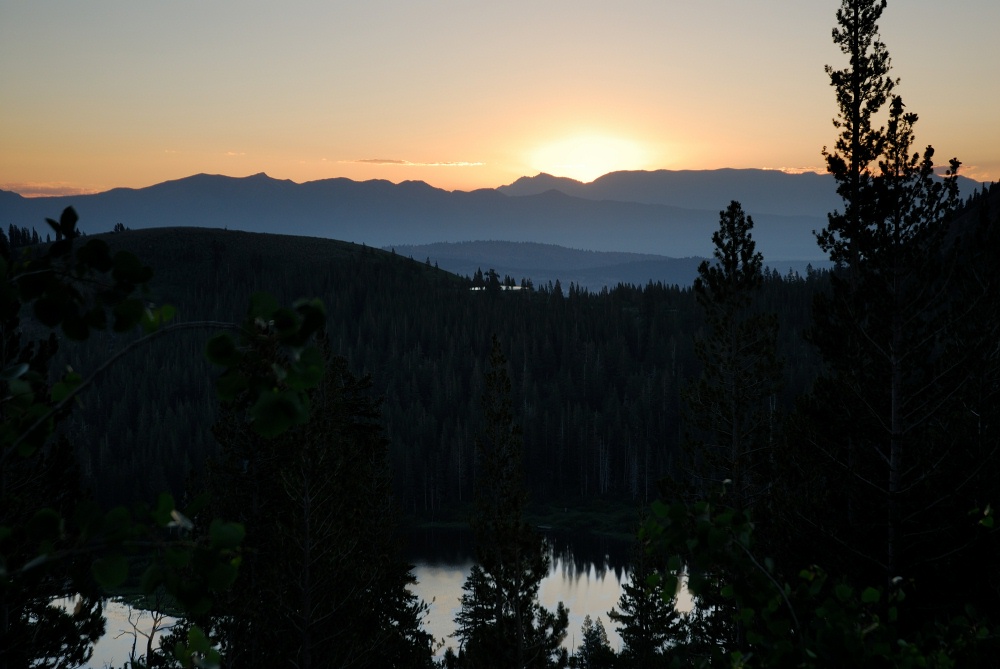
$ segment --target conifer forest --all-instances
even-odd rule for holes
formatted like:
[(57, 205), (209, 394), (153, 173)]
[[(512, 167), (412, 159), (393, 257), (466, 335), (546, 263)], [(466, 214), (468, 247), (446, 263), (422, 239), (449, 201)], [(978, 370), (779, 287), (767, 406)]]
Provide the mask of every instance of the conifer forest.
[[(692, 285), (619, 285), (596, 292), (557, 282), (538, 285), (485, 268), (470, 278), (449, 274), (425, 260), (337, 240), (179, 227), (79, 235), (76, 210), (54, 211), (43, 233), (11, 225), (0, 241), (0, 667), (79, 667), (89, 659), (107, 597), (122, 594), (179, 618), (162, 645), (139, 650), (128, 665), (153, 667), (435, 667), (485, 669), (564, 667), (995, 667), (1000, 653), (1000, 536), (994, 522), (1000, 478), (1000, 188), (958, 197), (959, 160), (943, 163), (917, 139), (918, 114), (907, 106), (879, 28), (885, 0), (842, 0), (831, 34), (842, 58), (827, 67), (834, 123), (822, 155), (842, 202), (815, 237), (834, 268), (781, 274), (767, 267), (741, 202), (722, 199), (713, 248)], [(544, 607), (537, 596), (551, 556), (531, 518), (538, 510), (603, 506), (634, 508), (629, 580), (613, 610), (570, 631), (566, 606)], [(428, 605), (415, 596), (400, 537), (408, 527), (434, 523), (470, 526), (476, 553), (446, 650), (421, 625)], [(690, 613), (674, 608), (681, 583), (695, 601)], [(605, 624), (618, 630), (622, 647), (610, 647)]]

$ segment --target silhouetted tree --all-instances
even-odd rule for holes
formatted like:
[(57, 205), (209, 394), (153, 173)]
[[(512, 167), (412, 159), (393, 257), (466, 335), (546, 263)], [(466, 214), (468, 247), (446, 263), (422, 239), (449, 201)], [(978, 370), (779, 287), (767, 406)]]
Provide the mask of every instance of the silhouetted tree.
[[(973, 473), (996, 462), (995, 453), (967, 447), (979, 419), (965, 392), (980, 375), (997, 332), (996, 300), (985, 283), (967, 280), (968, 260), (951, 233), (958, 200), (957, 180), (958, 161), (953, 159), (942, 180), (935, 176), (932, 146), (919, 153), (913, 148), (916, 117), (893, 92), (899, 82), (889, 77), (890, 61), (876, 24), (886, 3), (872, 0), (844, 0), (833, 39), (850, 61), (846, 69), (827, 68), (838, 99), (840, 138), (825, 158), (844, 201), (844, 210), (833, 212), (817, 240), (840, 268), (831, 278), (831, 291), (817, 297), (811, 337), (827, 365), (807, 405), (809, 420), (805, 441), (813, 446), (817, 459), (800, 458), (798, 506), (790, 508), (800, 524), (815, 531), (802, 545), (820, 548), (827, 563), (865, 583), (917, 580), (919, 587), (907, 610), (922, 609), (923, 614), (908, 617), (908, 624), (923, 625), (925, 615), (948, 615), (942, 602), (961, 586), (942, 576), (942, 564), (973, 564), (983, 557), (972, 557), (982, 544), (961, 532), (970, 511), (1000, 492), (995, 485), (985, 485)], [(970, 336), (972, 322), (986, 338)]]
[(614, 652), (609, 643), (603, 623), (599, 616), (594, 622), (590, 616), (586, 614), (581, 630), (581, 644), (577, 649), (571, 665), (583, 669), (609, 669), (614, 666), (616, 657)]
[(501, 289), (501, 284), (498, 273), (492, 268), (490, 268), (487, 273), (485, 286), (488, 291), (497, 292)]
[(482, 289), (486, 287), (486, 282), (481, 268), (477, 268), (472, 280), (472, 287), (475, 288)]
[(321, 383), (310, 395), (310, 421), (275, 439), (255, 437), (245, 419), (246, 407), (238, 402), (224, 412), (214, 431), (222, 447), (221, 457), (209, 469), (207, 479), (215, 513), (230, 513), (253, 528), (247, 540), (244, 565), (234, 590), (221, 598), (211, 627), (222, 642), (227, 660), (241, 667), (268, 666), (289, 663), (299, 666), (418, 667), (431, 664), (431, 637), (419, 627), (426, 607), (407, 588), (415, 579), (399, 556), (388, 469), (388, 443), (379, 424), (380, 414), (377, 402), (368, 397), (369, 382), (350, 375), (342, 358), (330, 359)]
[(538, 604), (538, 586), (548, 572), (549, 556), (544, 541), (524, 520), (526, 495), (523, 483), (523, 451), (521, 432), (514, 420), (511, 399), (511, 385), (499, 341), (494, 336), (483, 392), (484, 427), (476, 445), (480, 473), (477, 478), (475, 512), (472, 522), (476, 540), (477, 561), (464, 585), (455, 637), (460, 640), (459, 666), (470, 668), (490, 667), (535, 668), (567, 665), (567, 654), (560, 646), (568, 627), (568, 613), (561, 602), (553, 613)]
[(766, 469), (770, 461), (776, 426), (776, 394), (780, 388), (782, 368), (777, 358), (777, 317), (763, 312), (759, 303), (763, 281), (762, 258), (752, 237), (753, 220), (743, 212), (740, 203), (733, 201), (720, 215), (720, 227), (713, 235), (715, 261), (702, 261), (694, 285), (694, 293), (705, 315), (706, 327), (704, 334), (696, 338), (695, 352), (703, 366), (702, 374), (685, 392), (694, 475), (701, 491), (725, 489), (736, 509), (751, 509), (759, 500), (769, 484)]
[[(90, 561), (85, 554), (50, 565), (12, 573), (0, 587), (0, 666), (4, 669), (22, 667), (56, 668), (81, 666), (91, 658), (94, 643), (104, 634), (103, 595), (90, 576)], [(14, 529), (13, 533), (4, 538), (4, 557), (13, 565), (24, 564), (37, 557), (39, 547), (32, 530), (39, 520), (36, 514), (41, 509), (49, 509), (63, 516), (71, 515), (85, 499), (80, 487), (71, 444), (64, 438), (56, 440), (34, 458), (7, 462), (0, 471), (0, 526)], [(52, 515), (49, 522), (57, 522), (58, 516)]]
[[(91, 642), (103, 627), (99, 590), (120, 587), (135, 562), (146, 565), (140, 584), (147, 594), (162, 586), (179, 608), (197, 612), (211, 606), (211, 593), (230, 585), (239, 564), (235, 556), (244, 528), (218, 520), (212, 521), (208, 535), (190, 535), (190, 522), (168, 493), (160, 494), (155, 507), (103, 509), (81, 497), (69, 442), (56, 432), (81, 392), (89, 388), (98, 374), (135, 348), (168, 333), (205, 324), (165, 325), (172, 318), (172, 308), (154, 308), (136, 294), (152, 277), (152, 270), (123, 250), (112, 255), (107, 243), (98, 239), (76, 246), (78, 217), (72, 208), (66, 208), (58, 220), (46, 219), (58, 239), (48, 247), (2, 258), (0, 301), (0, 529), (0, 663), (4, 666), (75, 666), (89, 659)], [(65, 373), (51, 378), (49, 368), (59, 329), (64, 341), (82, 341), (105, 329), (127, 334), (141, 324), (148, 333), (109, 357), (86, 379), (68, 366)], [(179, 660), (197, 653), (208, 663), (218, 656), (196, 628), (190, 637), (176, 646)], [(305, 353), (309, 336), (294, 317), (285, 321), (284, 335)], [(32, 332), (51, 330), (48, 339), (23, 344), (19, 318), (30, 313)], [(62, 595), (75, 596), (62, 611), (51, 600)], [(264, 425), (275, 417), (267, 412), (256, 416)], [(269, 373), (287, 373), (277, 364)], [(141, 560), (129, 560), (129, 554), (140, 554)], [(94, 444), (84, 440), (81, 451)]]
[(661, 572), (654, 565), (654, 557), (646, 549), (645, 542), (636, 542), (632, 556), (630, 580), (622, 585), (622, 591), (615, 609), (608, 612), (609, 619), (613, 621), (623, 643), (619, 656), (623, 665), (653, 669), (668, 666), (670, 648), (677, 640), (685, 640), (684, 622), (675, 607), (677, 598), (665, 598), (658, 588), (650, 583), (652, 577), (659, 576)]

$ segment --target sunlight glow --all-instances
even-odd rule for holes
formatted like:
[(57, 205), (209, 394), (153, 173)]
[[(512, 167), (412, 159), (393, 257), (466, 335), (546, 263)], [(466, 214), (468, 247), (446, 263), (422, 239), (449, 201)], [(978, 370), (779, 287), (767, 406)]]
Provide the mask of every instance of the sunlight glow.
[(603, 135), (587, 134), (563, 139), (541, 146), (532, 153), (529, 160), (530, 166), (536, 170), (556, 176), (572, 178), (584, 182), (589, 182), (607, 173), (622, 170), (636, 170), (646, 168), (649, 158), (649, 151), (636, 141)]

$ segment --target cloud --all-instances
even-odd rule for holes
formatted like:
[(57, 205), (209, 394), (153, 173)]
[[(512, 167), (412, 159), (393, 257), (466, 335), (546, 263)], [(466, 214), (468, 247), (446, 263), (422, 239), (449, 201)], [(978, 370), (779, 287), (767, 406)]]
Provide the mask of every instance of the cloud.
[(100, 189), (76, 186), (65, 182), (10, 182), (0, 184), (0, 189), (17, 193), (26, 198), (84, 195), (100, 192)]
[(246, 154), (245, 152), (241, 152), (228, 151), (224, 154), (227, 156), (234, 157), (242, 156), (245, 156)]
[(413, 167), (476, 167), (486, 165), (482, 162), (458, 161), (430, 162), (414, 162), (406, 160), (396, 159), (373, 158), (369, 159), (345, 160), (338, 161), (341, 163), (366, 164), (379, 165), (387, 165)]
[[(977, 165), (970, 165), (962, 164), (959, 170), (959, 175), (981, 183), (991, 183), (996, 181), (996, 173), (988, 168)], [(937, 165), (934, 169), (935, 174), (939, 176), (944, 176), (949, 167), (948, 165)]]
[(779, 171), (788, 174), (793, 174), (793, 175), (810, 173), (825, 174), (827, 170), (825, 167), (779, 167), (775, 168), (771, 167), (764, 167), (760, 169), (767, 171)]
[(977, 165), (966, 165), (962, 164), (958, 175), (966, 177), (978, 182), (985, 183), (992, 183), (998, 180), (997, 172), (987, 168), (983, 168)]

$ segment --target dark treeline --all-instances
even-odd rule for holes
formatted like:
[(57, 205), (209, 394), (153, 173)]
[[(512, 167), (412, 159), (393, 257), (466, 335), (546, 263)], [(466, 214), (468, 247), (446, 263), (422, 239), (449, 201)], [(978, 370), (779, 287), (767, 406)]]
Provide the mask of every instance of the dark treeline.
[[(681, 439), (679, 388), (700, 371), (693, 349), (693, 337), (703, 326), (703, 317), (690, 288), (657, 284), (622, 286), (596, 294), (549, 284), (530, 291), (471, 291), (469, 282), (418, 262), (370, 248), (326, 240), (182, 228), (128, 232), (107, 238), (114, 247), (131, 249), (156, 268), (153, 301), (175, 305), (182, 320), (240, 320), (248, 293), (265, 289), (283, 300), (311, 294), (323, 299), (328, 311), (328, 335), (332, 353), (343, 356), (354, 373), (371, 376), (375, 395), (383, 398), (383, 415), (390, 442), (395, 497), (406, 512), (435, 517), (471, 503), (477, 470), (472, 439), (479, 429), (482, 368), (493, 333), (503, 342), (513, 374), (513, 397), (524, 432), (526, 480), (532, 503), (562, 503), (601, 498), (648, 501), (656, 496), (655, 482), (675, 468)], [(99, 497), (109, 503), (143, 498), (151, 489), (183, 490), (188, 474), (202, 471), (206, 457), (218, 451), (209, 431), (218, 408), (201, 355), (205, 333), (194, 333), (155, 343), (110, 369), (67, 427), (76, 444), (90, 444), (96, 434), (97, 448), (80, 449), (83, 472)], [(783, 401), (787, 406), (815, 377), (817, 362), (800, 336), (808, 322), (812, 295), (826, 284), (824, 273), (787, 277), (768, 272), (763, 290), (763, 306), (780, 314), (779, 341), (787, 372)], [(81, 370), (92, 369), (127, 342), (101, 333), (64, 361)]]
[(39, 244), (46, 241), (51, 241), (51, 237), (43, 238), (40, 237), (36, 229), (32, 228), (30, 229), (26, 226), (18, 227), (10, 224), (6, 233), (0, 228), (0, 245), (10, 249), (19, 248)]

